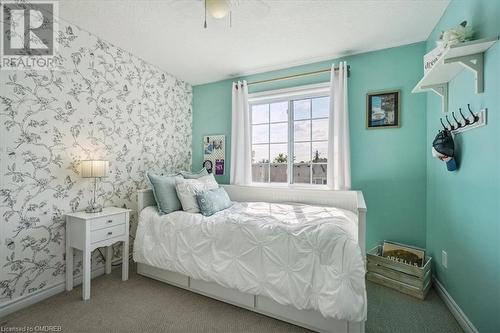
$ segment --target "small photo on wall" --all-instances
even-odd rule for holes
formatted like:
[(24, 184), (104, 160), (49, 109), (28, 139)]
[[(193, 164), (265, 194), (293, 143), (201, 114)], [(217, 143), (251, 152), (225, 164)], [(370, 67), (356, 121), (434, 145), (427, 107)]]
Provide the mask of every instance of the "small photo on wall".
[(213, 139), (212, 143), (214, 151), (215, 150), (219, 150), (224, 149), (224, 144), (222, 139)]
[(213, 146), (213, 142), (211, 142), (209, 137), (207, 137), (205, 141), (204, 139), (204, 155), (208, 155), (212, 154), (214, 148)]
[(383, 128), (400, 127), (400, 91), (388, 91), (384, 92), (367, 93), (367, 104), (366, 125), (368, 129), (379, 128)]
[(223, 175), (224, 173), (224, 160), (222, 159), (217, 159), (215, 162), (215, 175)]

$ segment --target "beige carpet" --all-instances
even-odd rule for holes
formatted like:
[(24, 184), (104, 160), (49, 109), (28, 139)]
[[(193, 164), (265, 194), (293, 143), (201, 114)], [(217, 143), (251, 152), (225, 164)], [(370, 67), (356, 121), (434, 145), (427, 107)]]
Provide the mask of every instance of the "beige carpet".
[[(131, 265), (130, 280), (121, 282), (121, 267), (114, 268), (112, 275), (98, 277), (92, 280), (91, 300), (87, 302), (81, 301), (81, 286), (72, 291), (62, 293), (10, 315), (0, 320), (3, 331), (12, 327), (47, 325), (61, 326), (62, 332), (309, 332), (308, 330), (218, 301), (135, 274), (135, 265)], [(366, 329), (367, 333), (376, 332), (443, 332), (447, 333), (462, 332), (460, 328), (445, 306), (433, 290), (424, 302), (377, 285), (368, 282), (368, 318)]]

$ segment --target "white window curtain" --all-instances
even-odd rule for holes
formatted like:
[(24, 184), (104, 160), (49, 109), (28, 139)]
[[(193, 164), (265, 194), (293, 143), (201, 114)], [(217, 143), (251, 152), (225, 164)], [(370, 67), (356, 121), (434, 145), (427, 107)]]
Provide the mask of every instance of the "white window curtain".
[(351, 186), (350, 153), (349, 124), (347, 78), (347, 62), (339, 62), (338, 71), (335, 71), (335, 65), (333, 64), (331, 69), (330, 92), (329, 135), (328, 161), (327, 176), (327, 184), (331, 189), (340, 190), (349, 190)]
[(247, 185), (251, 184), (252, 175), (251, 174), (251, 138), (250, 131), (251, 131), (248, 100), (248, 90), (247, 81), (241, 82), (233, 82), (232, 91), (232, 122), (231, 145), (231, 156), (230, 179), (230, 184), (241, 185)]

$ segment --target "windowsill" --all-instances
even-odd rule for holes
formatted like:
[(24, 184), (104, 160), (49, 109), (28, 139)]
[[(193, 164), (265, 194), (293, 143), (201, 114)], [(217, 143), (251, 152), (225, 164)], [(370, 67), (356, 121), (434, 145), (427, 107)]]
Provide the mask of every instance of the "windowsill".
[(254, 182), (250, 184), (247, 186), (255, 187), (284, 188), (293, 189), (297, 189), (328, 190), (333, 190), (330, 188), (326, 185), (321, 185), (303, 184), (299, 184), (277, 183), (262, 183)]

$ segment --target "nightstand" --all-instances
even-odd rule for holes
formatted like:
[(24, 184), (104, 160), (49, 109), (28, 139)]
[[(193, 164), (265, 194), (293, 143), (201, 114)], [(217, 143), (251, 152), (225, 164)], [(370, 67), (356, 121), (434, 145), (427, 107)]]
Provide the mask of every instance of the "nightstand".
[(73, 249), (77, 249), (83, 251), (83, 287), (82, 297), (84, 301), (90, 299), (91, 259), (92, 251), (100, 247), (106, 247), (106, 256), (105, 271), (107, 275), (111, 273), (113, 251), (111, 246), (117, 242), (123, 242), (122, 267), (122, 281), (128, 280), (129, 244), (129, 215), (132, 210), (114, 207), (106, 207), (102, 212), (96, 213), (77, 212), (66, 214), (66, 290), (70, 291), (73, 287)]

